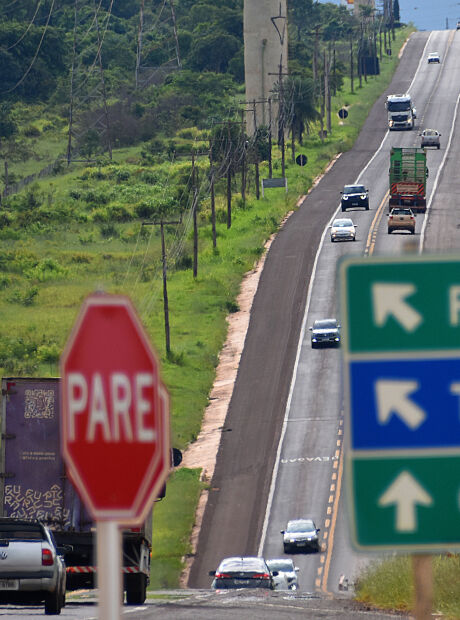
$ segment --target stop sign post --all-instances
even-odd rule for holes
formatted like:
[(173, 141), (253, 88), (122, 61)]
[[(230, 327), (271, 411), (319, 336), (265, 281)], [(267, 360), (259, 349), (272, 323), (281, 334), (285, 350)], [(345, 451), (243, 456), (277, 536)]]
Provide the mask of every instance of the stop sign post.
[(161, 381), (158, 361), (131, 301), (125, 296), (96, 294), (88, 297), (84, 302), (61, 359), (62, 404), (61, 409), (61, 440), (63, 455), (72, 481), (97, 525), (98, 539), (98, 566), (101, 618), (113, 619), (120, 617), (121, 578), (121, 526), (137, 526), (141, 524), (168, 475), (171, 465), (168, 393)]

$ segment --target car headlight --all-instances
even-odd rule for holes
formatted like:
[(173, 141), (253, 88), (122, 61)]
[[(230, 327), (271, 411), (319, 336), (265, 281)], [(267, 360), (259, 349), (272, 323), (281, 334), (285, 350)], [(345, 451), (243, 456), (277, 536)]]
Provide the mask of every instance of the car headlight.
[(361, 201), (362, 200), (365, 200), (366, 199), (366, 195), (364, 194), (360, 196)]
[(392, 126), (394, 125), (394, 121), (392, 120), (390, 120), (389, 125)]
[(316, 342), (317, 340), (317, 339), (315, 336), (313, 339), (312, 337), (312, 342)]
[(338, 337), (339, 336), (335, 337), (335, 341), (337, 341), (337, 342), (341, 339)]
[(348, 196), (347, 195), (343, 195), (343, 200), (348, 200)]

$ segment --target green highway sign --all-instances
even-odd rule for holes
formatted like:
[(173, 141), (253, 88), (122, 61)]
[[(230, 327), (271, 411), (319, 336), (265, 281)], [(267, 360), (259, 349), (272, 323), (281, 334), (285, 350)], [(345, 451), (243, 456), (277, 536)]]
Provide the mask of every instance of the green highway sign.
[(395, 258), (368, 258), (357, 261), (344, 261), (340, 268), (340, 282), (345, 284), (342, 295), (348, 319), (343, 338), (347, 340), (349, 353), (428, 351), (445, 351), (460, 350), (460, 257), (452, 258), (444, 256), (411, 256)]
[(454, 549), (460, 541), (460, 455), (456, 456), (403, 458), (360, 458), (355, 456), (350, 466), (351, 470), (353, 494), (352, 503), (354, 507), (356, 526), (354, 543), (357, 547), (368, 548), (411, 550), (415, 547), (419, 550)]
[(339, 265), (345, 404), (346, 469), (352, 538), (357, 547), (364, 550), (442, 551), (460, 548), (460, 256), (426, 256), (380, 257), (345, 257)]

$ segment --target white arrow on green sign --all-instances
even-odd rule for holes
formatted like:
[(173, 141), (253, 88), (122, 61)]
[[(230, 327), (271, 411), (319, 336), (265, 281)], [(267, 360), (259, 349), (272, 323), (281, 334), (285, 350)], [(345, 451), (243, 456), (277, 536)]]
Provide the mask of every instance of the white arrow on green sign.
[(460, 257), (436, 256), (431, 255), (394, 258), (373, 257), (369, 258), (349, 257), (340, 262), (342, 345), (344, 363), (348, 490), (352, 512), (350, 523), (355, 546), (367, 550), (443, 551), (460, 548)]

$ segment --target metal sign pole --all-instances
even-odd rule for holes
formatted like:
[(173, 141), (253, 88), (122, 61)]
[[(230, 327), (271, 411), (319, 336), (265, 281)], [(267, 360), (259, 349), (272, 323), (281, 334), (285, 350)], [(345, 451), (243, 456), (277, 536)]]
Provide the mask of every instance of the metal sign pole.
[(122, 580), (121, 541), (121, 532), (118, 522), (114, 521), (97, 521), (96, 527), (97, 533), (97, 565), (98, 587), (98, 616), (99, 620), (121, 620)]

